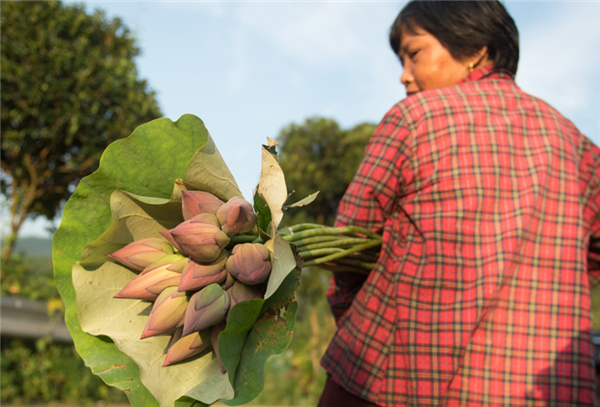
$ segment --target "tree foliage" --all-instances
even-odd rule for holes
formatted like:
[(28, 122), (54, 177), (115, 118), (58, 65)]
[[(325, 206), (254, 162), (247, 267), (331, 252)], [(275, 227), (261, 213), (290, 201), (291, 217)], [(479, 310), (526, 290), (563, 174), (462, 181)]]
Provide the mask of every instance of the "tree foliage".
[(36, 340), (25, 340), (2, 337), (0, 362), (2, 373), (0, 380), (2, 391), (0, 397), (0, 403), (24, 405), (31, 404), (40, 405), (61, 403), (67, 403), (73, 405), (98, 405), (100, 401), (104, 405), (110, 403), (126, 403), (126, 398), (122, 392), (117, 389), (106, 386), (99, 377), (94, 376), (78, 355), (72, 345), (68, 344), (55, 342), (48, 338), (40, 338)]
[(356, 171), (364, 154), (364, 149), (375, 128), (375, 124), (363, 123), (345, 131), (332, 119), (315, 117), (307, 119), (301, 124), (291, 124), (282, 129), (278, 137), (280, 164), (286, 176), (288, 191), (295, 191), (293, 196), (299, 199), (317, 191), (321, 191), (316, 200), (308, 206), (290, 211), (290, 215), (285, 215), (291, 224), (302, 222), (315, 222), (332, 226), (338, 204)]
[(111, 141), (128, 136), (137, 125), (155, 119), (161, 115), (154, 93), (148, 87), (146, 81), (139, 78), (134, 59), (140, 53), (129, 30), (119, 19), (108, 20), (100, 10), (88, 15), (82, 5), (64, 5), (59, 2), (3, 2), (1, 12), (1, 126), (2, 192), (10, 203), (12, 235), (3, 253), (4, 258), (10, 250), (22, 223), (28, 214), (41, 215), (51, 219), (56, 215), (62, 202), (69, 197), (79, 180), (97, 168), (102, 151)]

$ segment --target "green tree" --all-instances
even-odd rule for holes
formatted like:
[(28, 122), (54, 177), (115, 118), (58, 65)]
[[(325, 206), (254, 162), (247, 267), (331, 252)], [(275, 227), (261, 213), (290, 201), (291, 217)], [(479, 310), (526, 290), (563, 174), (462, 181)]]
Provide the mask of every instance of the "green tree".
[(140, 52), (129, 30), (119, 19), (108, 20), (100, 10), (88, 15), (82, 5), (64, 5), (59, 2), (10, 1), (2, 4), (0, 17), (1, 29), (1, 153), (2, 165), (1, 190), (10, 205), (10, 233), (1, 257), (8, 260), (21, 225), (28, 215), (54, 218), (61, 205), (72, 193), (79, 180), (97, 168), (102, 151), (114, 140), (125, 137), (138, 125), (156, 118), (161, 115), (154, 93), (148, 87), (146, 81), (139, 78), (134, 59)]
[(315, 117), (307, 119), (301, 124), (292, 123), (281, 130), (277, 140), (280, 144), (279, 153), (279, 160), (286, 177), (288, 191), (295, 191), (294, 196), (300, 199), (317, 191), (321, 191), (315, 201), (308, 206), (290, 211), (287, 218), (292, 224), (302, 222), (315, 222), (321, 224), (332, 225), (335, 218), (336, 209), (342, 197), (357, 169), (363, 156), (365, 147), (375, 128), (375, 124), (363, 123), (345, 131), (332, 119)]

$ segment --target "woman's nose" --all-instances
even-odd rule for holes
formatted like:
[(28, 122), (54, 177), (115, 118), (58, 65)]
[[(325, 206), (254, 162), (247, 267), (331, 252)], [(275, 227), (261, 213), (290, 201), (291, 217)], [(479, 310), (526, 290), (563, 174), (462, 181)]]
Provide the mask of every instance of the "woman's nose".
[(408, 86), (413, 80), (412, 74), (410, 70), (405, 67), (400, 77), (400, 81), (403, 85)]

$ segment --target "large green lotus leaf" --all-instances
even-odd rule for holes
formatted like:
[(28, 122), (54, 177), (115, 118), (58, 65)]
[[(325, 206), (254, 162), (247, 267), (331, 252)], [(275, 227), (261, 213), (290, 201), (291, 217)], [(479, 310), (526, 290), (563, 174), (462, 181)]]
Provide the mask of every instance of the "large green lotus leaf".
[[(220, 399), (232, 399), (233, 390), (227, 375), (221, 374), (219, 364), (209, 351), (199, 358), (171, 366), (161, 368), (170, 336), (161, 336), (139, 339), (144, 329), (152, 303), (137, 300), (115, 299), (114, 295), (138, 275), (105, 257), (111, 246), (151, 237), (160, 237), (159, 231), (171, 228), (183, 221), (181, 203), (168, 200), (158, 200), (146, 197), (133, 196), (122, 191), (114, 191), (110, 201), (113, 218), (108, 230), (96, 241), (85, 247), (80, 264), (88, 264), (87, 270), (77, 264), (73, 267), (73, 284), (76, 292), (79, 321), (83, 331), (95, 336), (104, 335), (111, 338), (120, 350), (137, 363), (142, 382), (151, 392), (162, 406), (172, 406), (181, 396), (189, 396), (209, 405)], [(97, 266), (98, 259), (102, 259), (98, 269), (90, 270), (89, 265)]]
[(233, 197), (243, 197), (241, 192), (228, 168), (225, 164), (213, 141), (210, 138), (204, 147), (199, 151), (196, 154), (188, 168), (183, 179), (184, 184), (191, 190), (199, 190), (211, 193), (216, 196), (226, 201)]
[[(107, 383), (124, 391), (133, 406), (158, 406), (158, 402), (141, 382), (139, 370), (136, 364), (118, 349), (112, 341), (103, 336), (96, 337), (83, 332), (78, 322), (76, 299), (72, 279), (72, 265), (80, 260), (83, 247), (97, 239), (105, 232), (111, 221), (109, 199), (112, 192), (119, 189), (140, 195), (168, 199), (171, 195), (174, 180), (182, 178), (195, 153), (208, 143), (209, 135), (202, 121), (193, 115), (184, 115), (176, 122), (166, 119), (159, 119), (139, 127), (128, 138), (115, 142), (108, 147), (102, 157), (99, 169), (93, 174), (84, 178), (71, 198), (65, 206), (63, 220), (53, 239), (53, 261), (56, 284), (66, 308), (65, 320), (78, 352), (88, 366)], [(183, 399), (177, 406), (191, 405), (195, 402)]]

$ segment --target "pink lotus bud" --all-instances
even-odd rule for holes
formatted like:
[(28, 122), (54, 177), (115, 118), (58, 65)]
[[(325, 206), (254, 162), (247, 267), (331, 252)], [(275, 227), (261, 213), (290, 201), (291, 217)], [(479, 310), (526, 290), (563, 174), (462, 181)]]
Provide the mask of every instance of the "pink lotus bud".
[(188, 305), (188, 301), (185, 293), (179, 292), (176, 287), (167, 287), (161, 292), (153, 306), (146, 325), (141, 337), (141, 339), (171, 332), (183, 325), (185, 313)]
[[(188, 259), (180, 255), (172, 255), (168, 257), (166, 256), (162, 259), (148, 267), (149, 271), (153, 268), (166, 268), (166, 271), (178, 273), (179, 277), (178, 281), (176, 276), (163, 280), (158, 281), (153, 284), (147, 286), (146, 290), (154, 294), (158, 295), (167, 287), (178, 285), (181, 278), (181, 274)], [(172, 283), (176, 281), (176, 284)]]
[(217, 218), (213, 215), (204, 213), (206, 214), (200, 214), (189, 220), (182, 223), (169, 231), (172, 237), (182, 252), (201, 262), (213, 262), (218, 258), (222, 250), (230, 241), (229, 237), (221, 231)]
[(218, 362), (221, 368), (221, 371), (224, 375), (226, 372), (226, 370), (221, 361), (221, 360), (218, 348), (218, 338), (220, 334), (226, 327), (226, 323), (227, 322), (223, 321), (218, 324), (213, 326), (211, 330), (211, 341), (212, 347)]
[(233, 249), (232, 254), (228, 259), (226, 265), (227, 271), (236, 279), (246, 284), (253, 285), (264, 282), (269, 276), (271, 269), (270, 257), (268, 249), (264, 245), (256, 243), (246, 243), (236, 245)]
[(171, 234), (171, 230), (167, 230), (163, 231), (159, 231), (159, 234), (165, 238), (177, 251), (182, 252), (182, 251), (179, 247)]
[(226, 272), (226, 279), (221, 285), (221, 286), (224, 290), (228, 290), (231, 286), (232, 287), (236, 280), (233, 277), (229, 272)]
[(207, 213), (215, 215), (219, 207), (225, 203), (214, 195), (210, 193), (202, 191), (182, 191), (182, 210), (184, 219), (188, 220), (202, 213)]
[(190, 258), (183, 270), (181, 279), (179, 283), (179, 291), (195, 291), (212, 283), (220, 284), (226, 281), (227, 275), (225, 266), (227, 258), (228, 257), (226, 251), (222, 251), (218, 258), (214, 261), (209, 263), (202, 263)]
[(236, 281), (231, 288), (228, 289), (227, 292), (230, 298), (230, 307), (228, 311), (227, 318), (231, 309), (235, 305), (240, 302), (256, 299), (262, 299), (262, 293), (255, 287), (246, 285), (238, 281)]
[(219, 208), (216, 215), (221, 225), (222, 230), (230, 236), (239, 233), (243, 233), (251, 231), (256, 226), (257, 218), (253, 211), (252, 205), (242, 198), (234, 197)]
[(210, 342), (210, 330), (208, 329), (199, 332), (195, 332), (187, 336), (182, 337), (183, 328), (179, 327), (174, 333), (169, 345), (166, 357), (162, 366), (167, 366), (192, 357), (200, 353), (207, 348)]
[(193, 295), (190, 299), (185, 315), (183, 333), (183, 337), (195, 332), (197, 332), (216, 324), (223, 320), (228, 309), (230, 302), (229, 297), (225, 291), (217, 284), (213, 283), (205, 287)]
[(158, 238), (147, 238), (132, 242), (121, 249), (106, 255), (109, 257), (130, 268), (140, 271), (164, 256), (173, 253), (173, 247), (168, 243)]
[(141, 273), (128, 283), (114, 298), (138, 299), (143, 300), (154, 301), (158, 296), (166, 287), (177, 286), (181, 277), (182, 266), (187, 259), (181, 255), (173, 254), (165, 256), (149, 266)]

